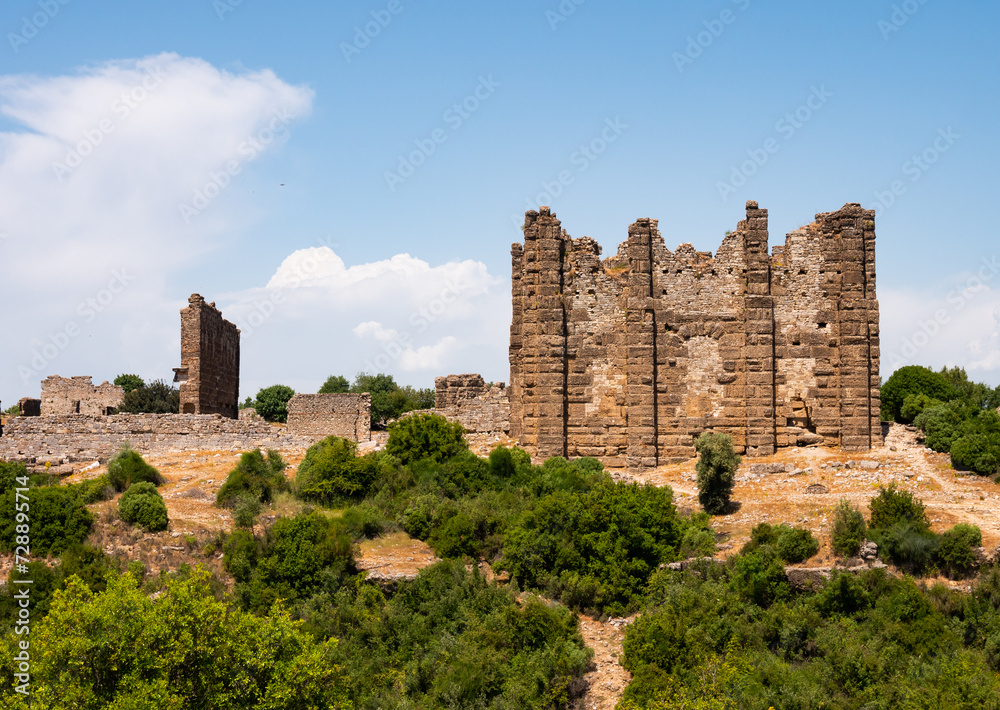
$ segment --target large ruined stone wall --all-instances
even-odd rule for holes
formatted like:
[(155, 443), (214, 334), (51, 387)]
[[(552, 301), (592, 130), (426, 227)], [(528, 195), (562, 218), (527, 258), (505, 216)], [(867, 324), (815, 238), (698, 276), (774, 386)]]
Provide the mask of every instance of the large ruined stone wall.
[(337, 394), (295, 394), (287, 404), (288, 414), (287, 424), (289, 433), (296, 435), (312, 437), (317, 440), (330, 436), (338, 436), (358, 442), (370, 440), (371, 394), (355, 394), (339, 393)]
[(69, 414), (104, 415), (111, 413), (120, 405), (124, 396), (124, 391), (121, 387), (105, 382), (97, 386), (93, 385), (91, 376), (77, 376), (66, 378), (56, 375), (45, 378), (41, 383), (41, 393), (40, 414), (44, 416)]
[(460, 422), (467, 432), (502, 435), (508, 434), (510, 429), (510, 403), (507, 389), (502, 382), (488, 386), (479, 374), (462, 374), (435, 378), (435, 413)]
[(313, 437), (297, 436), (263, 421), (240, 421), (213, 415), (127, 414), (102, 417), (71, 415), (32, 417), (17, 417), (9, 420), (0, 439), (0, 459), (24, 462), (30, 466), (41, 466), (47, 463), (57, 466), (98, 460), (107, 461), (126, 442), (142, 454), (182, 451), (211, 450), (243, 451), (256, 448), (305, 449), (315, 441)]
[(199, 294), (192, 294), (189, 299), (189, 306), (181, 311), (181, 367), (175, 370), (175, 381), (180, 383), (180, 412), (184, 414), (217, 414), (234, 419), (238, 417), (240, 350), (240, 331), (234, 324), (224, 319), (214, 303), (206, 303)]
[(547, 207), (525, 214), (525, 243), (512, 246), (511, 432), (534, 456), (595, 456), (613, 468), (645, 468), (694, 455), (693, 441), (703, 430), (731, 433), (738, 450), (751, 456), (772, 454), (778, 447), (819, 441), (857, 451), (880, 445), (878, 303), (875, 296), (874, 213), (852, 203), (792, 233), (768, 255), (767, 211), (748, 201), (746, 215), (713, 256), (684, 244), (672, 252), (666, 248), (656, 220), (638, 219), (615, 256), (602, 260), (600, 247), (592, 238), (572, 239)]

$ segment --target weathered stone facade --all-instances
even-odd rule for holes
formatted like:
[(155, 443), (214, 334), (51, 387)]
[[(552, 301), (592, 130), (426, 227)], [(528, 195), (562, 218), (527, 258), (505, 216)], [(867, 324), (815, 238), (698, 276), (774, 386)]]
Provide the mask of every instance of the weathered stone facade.
[(547, 207), (526, 213), (523, 243), (512, 246), (511, 433), (535, 456), (597, 456), (609, 467), (639, 469), (693, 456), (693, 439), (708, 430), (732, 434), (738, 450), (751, 456), (772, 454), (778, 447), (820, 442), (862, 451), (882, 443), (879, 410), (879, 312), (876, 298), (874, 212), (851, 203), (836, 212), (817, 214), (815, 222), (793, 232), (768, 255), (767, 211), (748, 201), (745, 220), (726, 237), (715, 256), (683, 244), (673, 253), (665, 247), (655, 219), (638, 219), (615, 256), (601, 261), (601, 247), (591, 238), (572, 239)]
[(359, 394), (339, 393), (335, 394), (295, 394), (287, 405), (288, 412), (287, 425), (290, 434), (308, 437), (317, 440), (330, 436), (338, 436), (357, 442), (370, 441), (371, 395), (367, 393)]
[(215, 415), (125, 414), (103, 417), (72, 415), (33, 417), (17, 417), (10, 419), (0, 440), (0, 459), (25, 462), (29, 467), (40, 467), (47, 463), (57, 467), (96, 460), (107, 461), (126, 442), (142, 454), (205, 450), (245, 451), (254, 448), (305, 449), (315, 441), (312, 437), (295, 436), (283, 428), (276, 427), (264, 421), (239, 421)]
[(488, 387), (482, 377), (477, 374), (462, 374), (435, 378), (435, 413), (460, 422), (467, 432), (502, 435), (508, 434), (510, 429), (510, 404), (507, 387), (501, 382)]
[(175, 368), (174, 382), (180, 383), (180, 414), (217, 414), (234, 419), (238, 418), (240, 347), (240, 331), (234, 324), (224, 319), (214, 303), (206, 303), (199, 294), (192, 294), (187, 308), (181, 310), (181, 368)]
[(106, 381), (97, 386), (93, 385), (91, 376), (76, 376), (69, 378), (54, 375), (45, 378), (41, 383), (41, 399), (39, 410), (40, 416), (76, 414), (103, 416), (114, 412), (121, 404), (124, 394), (124, 389)]

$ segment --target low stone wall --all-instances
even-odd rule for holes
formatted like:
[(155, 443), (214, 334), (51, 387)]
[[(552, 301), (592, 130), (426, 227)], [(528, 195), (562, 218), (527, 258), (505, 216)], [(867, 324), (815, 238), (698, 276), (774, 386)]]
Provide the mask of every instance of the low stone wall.
[(96, 416), (106, 415), (121, 405), (124, 395), (124, 388), (106, 382), (99, 385), (93, 385), (91, 376), (74, 376), (69, 378), (53, 375), (42, 380), (41, 388), (40, 412), (41, 416), (78, 414)]
[(482, 377), (477, 374), (462, 374), (435, 378), (435, 413), (459, 422), (468, 432), (488, 434), (507, 435), (510, 430), (510, 405), (508, 389), (501, 382), (488, 387)]
[(287, 404), (288, 414), (287, 423), (289, 433), (313, 438), (317, 440), (330, 436), (338, 436), (358, 442), (370, 440), (371, 394), (340, 394), (296, 394)]
[(244, 451), (256, 448), (305, 449), (316, 441), (313, 437), (292, 435), (286, 428), (275, 427), (263, 421), (241, 421), (214, 415), (147, 414), (102, 416), (68, 415), (12, 418), (0, 437), (0, 459), (24, 462), (30, 467), (42, 467), (47, 463), (59, 468), (82, 462), (107, 461), (126, 442), (142, 454), (202, 450)]

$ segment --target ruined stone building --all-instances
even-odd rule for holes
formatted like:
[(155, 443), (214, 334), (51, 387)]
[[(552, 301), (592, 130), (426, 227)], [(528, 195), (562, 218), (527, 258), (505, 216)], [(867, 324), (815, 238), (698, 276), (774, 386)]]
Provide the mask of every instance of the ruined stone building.
[(655, 219), (638, 219), (614, 256), (601, 260), (601, 248), (592, 238), (571, 239), (548, 207), (526, 213), (523, 244), (512, 245), (513, 317), (510, 336), (510, 431), (533, 456), (595, 456), (611, 468), (645, 468), (694, 455), (693, 441), (704, 430), (731, 434), (739, 451), (752, 456), (772, 454), (779, 447), (821, 442), (855, 451), (881, 445), (879, 406), (879, 312), (876, 298), (874, 213), (852, 203), (835, 212), (816, 215), (814, 222), (791, 233), (768, 253), (767, 211), (748, 201), (745, 218), (714, 255), (683, 244), (675, 251), (667, 250)]
[(189, 306), (181, 310), (181, 368), (175, 368), (174, 382), (179, 383), (180, 414), (218, 414), (235, 420), (238, 416), (240, 349), (240, 331), (234, 324), (224, 319), (214, 302), (208, 303), (198, 294), (192, 294), (189, 299)]
[(308, 437), (317, 441), (330, 436), (339, 436), (356, 442), (369, 441), (371, 437), (371, 394), (336, 393), (332, 394), (295, 394), (287, 404), (287, 427), (289, 435)]
[(510, 429), (510, 403), (507, 389), (503, 383), (494, 383), (489, 386), (479, 374), (461, 374), (435, 378), (435, 413), (460, 422), (467, 432), (488, 434), (507, 435)]
[[(77, 376), (66, 378), (56, 375), (45, 378), (41, 383), (41, 398), (37, 412), (42, 416), (77, 414), (96, 416), (105, 416), (114, 413), (121, 403), (125, 393), (121, 387), (105, 382), (97, 386), (93, 385), (91, 376)], [(21, 401), (26, 417), (35, 415), (35, 400), (26, 399)]]

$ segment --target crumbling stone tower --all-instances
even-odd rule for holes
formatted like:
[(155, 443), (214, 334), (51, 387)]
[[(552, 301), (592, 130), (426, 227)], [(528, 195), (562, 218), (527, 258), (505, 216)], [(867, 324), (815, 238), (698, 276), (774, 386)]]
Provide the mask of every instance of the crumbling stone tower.
[(707, 430), (731, 433), (738, 450), (752, 456), (773, 454), (778, 447), (823, 442), (855, 451), (881, 445), (878, 308), (875, 292), (874, 213), (852, 203), (835, 212), (817, 215), (814, 223), (793, 232), (768, 255), (767, 211), (748, 201), (746, 215), (714, 256), (683, 243), (674, 253), (666, 249), (655, 219), (638, 219), (614, 257), (600, 260), (601, 248), (592, 238), (572, 239), (547, 207), (526, 213), (523, 243), (512, 246), (511, 432), (534, 456), (598, 456), (608, 467), (639, 469), (694, 456), (693, 439)]
[(224, 319), (214, 303), (206, 303), (199, 294), (192, 294), (187, 308), (181, 309), (181, 368), (175, 368), (175, 382), (180, 382), (180, 413), (185, 414), (217, 414), (234, 419), (238, 417), (240, 344), (240, 331), (234, 324)]

